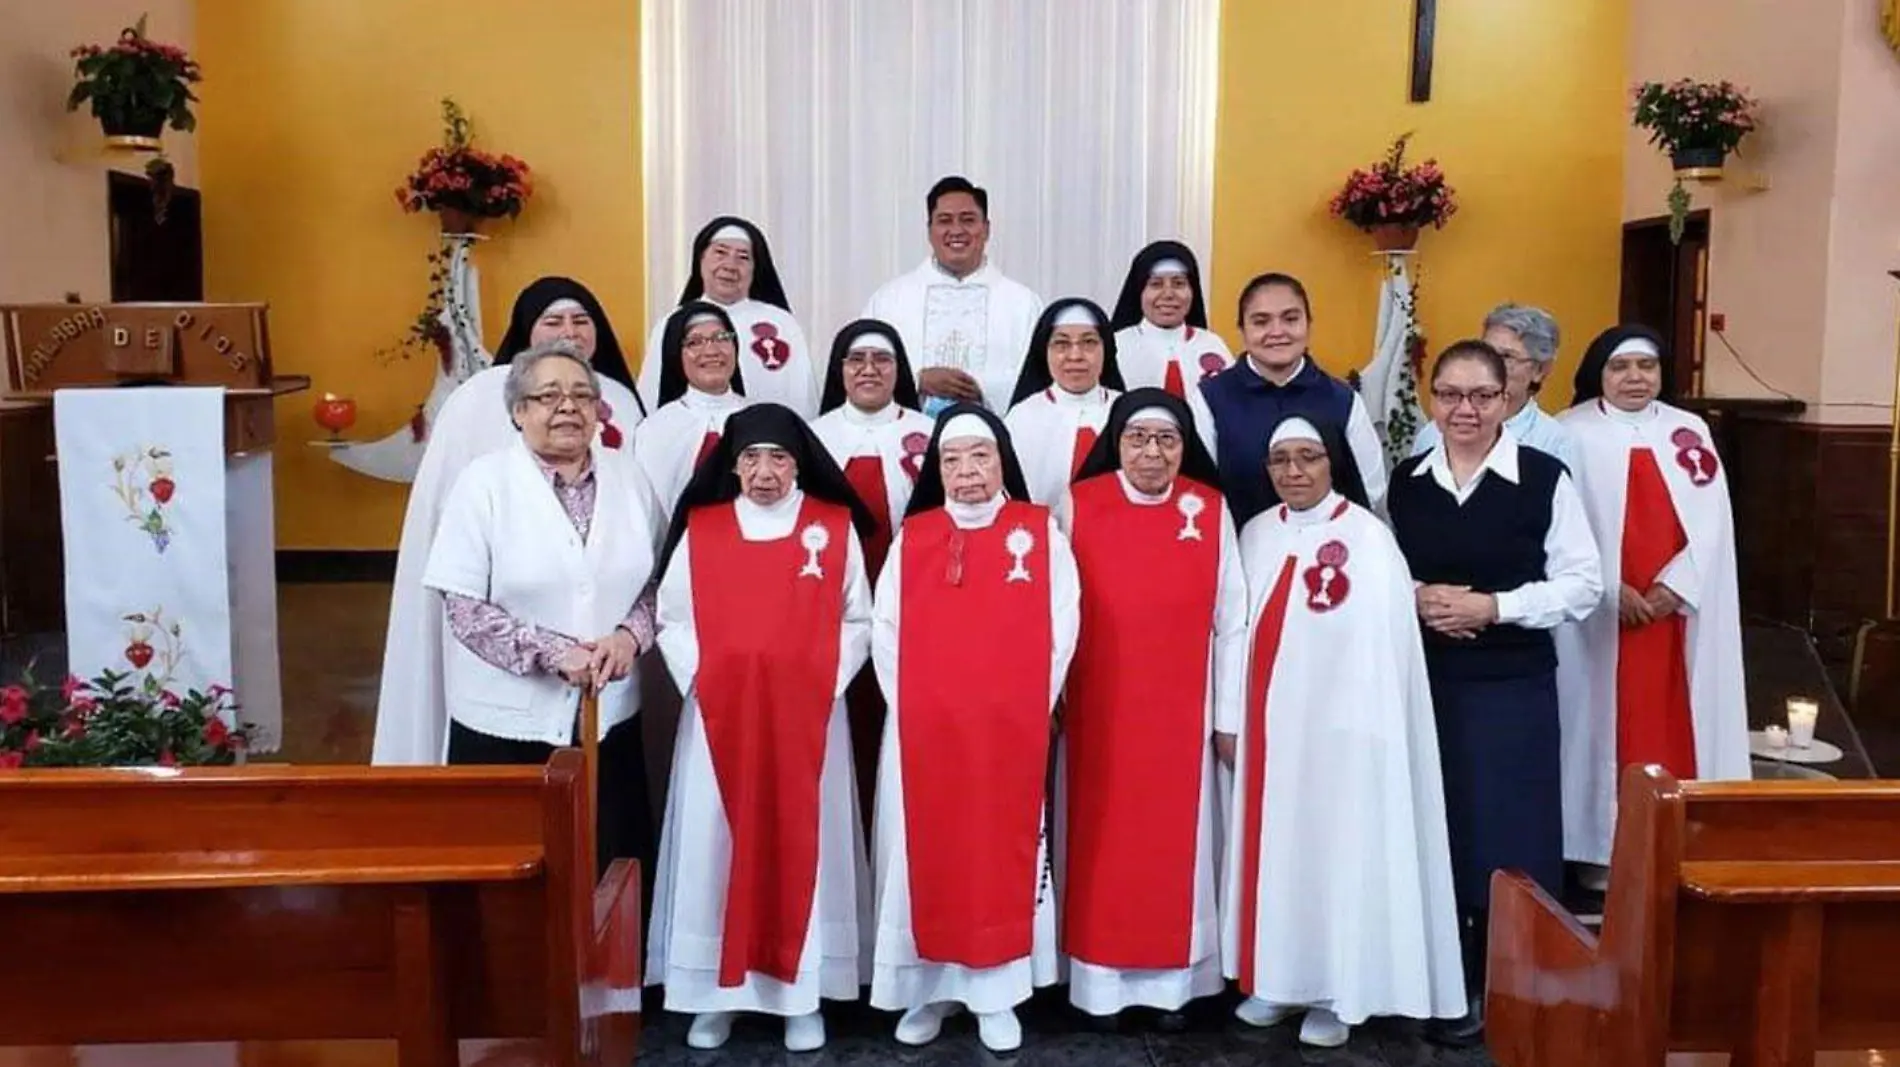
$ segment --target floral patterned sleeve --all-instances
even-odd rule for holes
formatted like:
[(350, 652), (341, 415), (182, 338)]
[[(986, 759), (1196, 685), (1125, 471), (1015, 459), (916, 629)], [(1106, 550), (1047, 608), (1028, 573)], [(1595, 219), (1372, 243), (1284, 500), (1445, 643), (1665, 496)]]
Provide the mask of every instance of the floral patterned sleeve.
[(644, 652), (654, 646), (657, 626), (655, 619), (656, 585), (648, 584), (625, 618), (618, 624), (618, 628), (625, 629), (635, 640), (640, 652)]
[(499, 606), (476, 598), (450, 593), (445, 595), (448, 624), (455, 637), (465, 648), (490, 665), (517, 675), (553, 672), (555, 659), (576, 643), (572, 638), (517, 619)]

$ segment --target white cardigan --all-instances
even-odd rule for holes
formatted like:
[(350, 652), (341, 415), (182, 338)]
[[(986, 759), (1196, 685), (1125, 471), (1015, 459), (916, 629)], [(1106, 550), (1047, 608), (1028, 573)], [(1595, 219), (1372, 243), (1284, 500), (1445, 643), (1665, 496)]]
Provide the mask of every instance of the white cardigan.
[[(652, 574), (655, 542), (649, 516), (632, 477), (619, 463), (605, 462), (597, 444), (592, 467), (597, 482), (594, 514), (585, 544), (525, 444), (518, 441), (510, 447), (474, 459), (458, 479), (446, 503), (423, 578), (427, 588), (492, 602), (517, 618), (586, 641), (606, 635), (628, 614)], [(555, 675), (518, 676), (489, 664), (455, 641), (444, 664), (446, 700), (450, 718), (473, 730), (498, 738), (564, 745), (572, 743), (579, 691)], [(600, 731), (630, 719), (638, 710), (638, 680), (632, 676), (604, 687), (600, 700)]]

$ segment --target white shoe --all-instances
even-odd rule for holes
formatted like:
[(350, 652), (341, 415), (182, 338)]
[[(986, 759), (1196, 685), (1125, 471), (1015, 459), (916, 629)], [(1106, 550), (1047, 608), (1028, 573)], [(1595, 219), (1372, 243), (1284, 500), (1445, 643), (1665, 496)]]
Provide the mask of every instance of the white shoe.
[(793, 1052), (809, 1052), (821, 1049), (826, 1041), (825, 1025), (820, 1012), (815, 1011), (805, 1015), (786, 1017), (784, 1043), (786, 1050)]
[(721, 1048), (729, 1039), (734, 1017), (732, 1012), (716, 1012), (697, 1015), (690, 1026), (687, 1037), (688, 1046), (695, 1049), (710, 1050)]
[(1008, 1009), (998, 1012), (977, 1014), (979, 1037), (983, 1045), (992, 1052), (1001, 1053), (1013, 1052), (1020, 1048), (1022, 1041), (1022, 1031), (1020, 1023), (1014, 1011)]
[(1299, 1034), (1299, 1040), (1304, 1045), (1323, 1048), (1335, 1048), (1345, 1045), (1349, 1039), (1350, 1027), (1342, 1022), (1335, 1013), (1327, 1009), (1315, 1007), (1307, 1009)]
[(1235, 1010), (1236, 1017), (1248, 1026), (1259, 1028), (1271, 1027), (1286, 1020), (1301, 1010), (1298, 1006), (1277, 1004), (1255, 997), (1249, 997), (1240, 1003)]
[(925, 1004), (905, 1012), (898, 1022), (894, 1035), (897, 1041), (908, 1046), (920, 1046), (928, 1044), (939, 1036), (945, 1013), (935, 1004)]

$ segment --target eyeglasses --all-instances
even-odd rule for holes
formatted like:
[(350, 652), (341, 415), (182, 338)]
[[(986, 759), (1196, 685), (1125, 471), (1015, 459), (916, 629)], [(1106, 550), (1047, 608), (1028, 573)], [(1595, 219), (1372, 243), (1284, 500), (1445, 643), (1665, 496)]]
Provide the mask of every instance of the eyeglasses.
[(689, 353), (699, 353), (715, 345), (723, 347), (733, 345), (736, 341), (736, 335), (731, 332), (720, 332), (712, 334), (702, 335), (687, 338), (683, 343), (683, 349)]
[(1124, 431), (1120, 438), (1123, 447), (1138, 453), (1146, 451), (1151, 445), (1156, 447), (1164, 454), (1171, 453), (1183, 447), (1183, 439), (1179, 432), (1170, 430), (1164, 431), (1148, 431), (1136, 429), (1129, 429)]
[(1077, 341), (1064, 337), (1052, 339), (1048, 344), (1049, 351), (1061, 355), (1066, 355), (1072, 351), (1079, 350), (1091, 354), (1102, 350), (1102, 340), (1097, 336), (1089, 336)]
[(549, 410), (558, 409), (564, 401), (572, 401), (578, 408), (594, 403), (599, 399), (597, 394), (590, 388), (581, 388), (570, 391), (555, 389), (545, 390), (529, 395), (525, 399)]
[(848, 353), (842, 360), (843, 367), (848, 370), (861, 370), (869, 366), (882, 371), (895, 366), (896, 360), (894, 354), (879, 351), (866, 353), (854, 352)]
[(1297, 467), (1302, 470), (1313, 469), (1330, 462), (1330, 457), (1325, 451), (1309, 450), (1270, 454), (1266, 465), (1270, 471), (1283, 471)]
[(1444, 388), (1433, 388), (1431, 393), (1435, 403), (1447, 410), (1455, 410), (1461, 405), (1469, 401), (1474, 410), (1482, 410), (1497, 402), (1503, 395), (1502, 389), (1486, 387), (1467, 391)]

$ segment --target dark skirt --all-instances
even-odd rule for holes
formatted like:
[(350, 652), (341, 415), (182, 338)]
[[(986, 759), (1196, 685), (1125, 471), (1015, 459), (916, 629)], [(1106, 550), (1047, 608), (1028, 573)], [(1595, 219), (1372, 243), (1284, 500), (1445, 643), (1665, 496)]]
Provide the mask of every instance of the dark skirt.
[[(612, 727), (601, 740), (599, 754), (597, 861), (602, 872), (612, 859), (625, 858), (639, 860), (647, 887), (642, 900), (649, 898), (655, 851), (641, 715)], [(545, 743), (505, 739), (487, 735), (451, 720), (449, 728), (448, 762), (453, 765), (537, 765), (547, 763), (555, 748)]]
[(1554, 670), (1526, 677), (1491, 679), (1449, 678), (1434, 670), (1430, 674), (1442, 768), (1456, 900), (1462, 910), (1487, 910), (1492, 872), (1501, 869), (1521, 870), (1554, 895), (1562, 892), (1563, 836), (1559, 718)]

